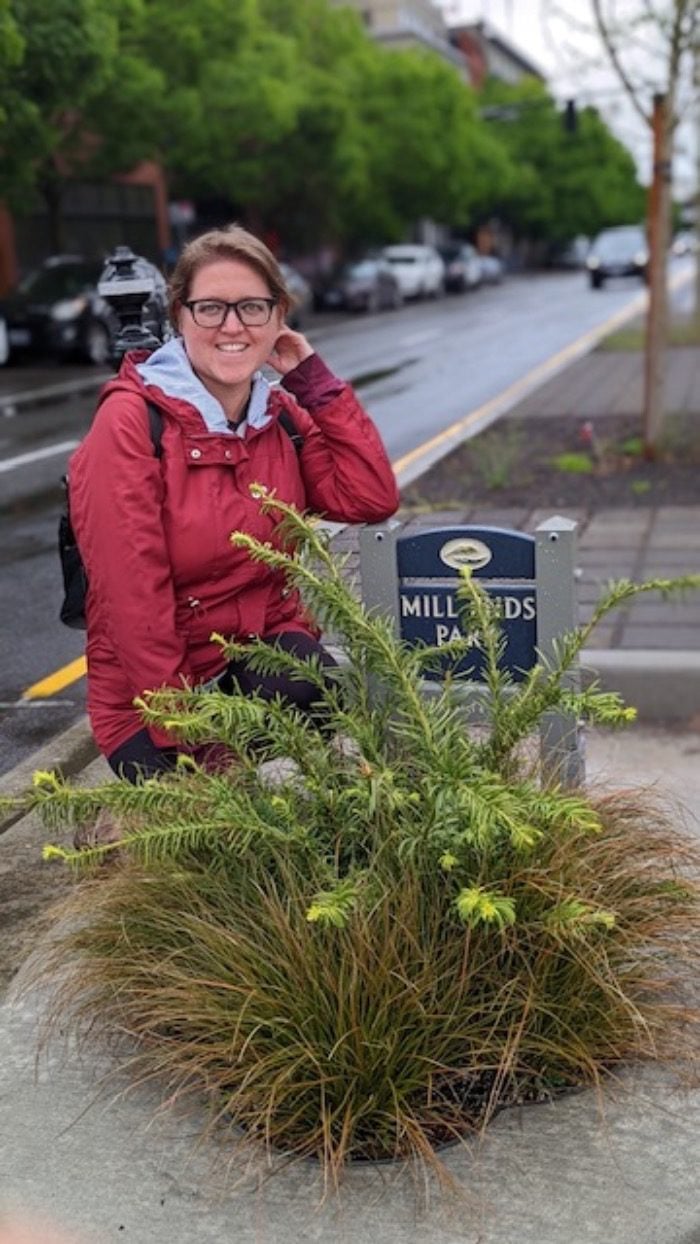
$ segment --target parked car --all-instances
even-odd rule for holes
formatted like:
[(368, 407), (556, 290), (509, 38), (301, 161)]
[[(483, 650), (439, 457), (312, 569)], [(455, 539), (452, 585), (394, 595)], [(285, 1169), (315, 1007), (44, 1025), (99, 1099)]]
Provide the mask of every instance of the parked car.
[(384, 247), (382, 254), (391, 266), (398, 280), (404, 298), (435, 296), (443, 295), (445, 288), (445, 264), (435, 247), (421, 244), (397, 244)]
[(398, 309), (403, 303), (403, 295), (398, 277), (389, 262), (381, 257), (366, 257), (355, 262), (344, 265), (317, 289), (318, 304), (329, 309), (341, 308), (352, 311), (374, 312), (383, 309)]
[[(26, 276), (4, 302), (0, 310), (6, 321), (10, 358), (29, 353), (61, 359), (76, 356), (101, 367), (110, 362), (120, 322), (112, 307), (99, 295), (97, 287), (105, 264), (99, 260), (90, 260), (78, 255), (60, 255), (48, 259)], [(154, 281), (154, 292), (144, 305), (143, 323), (161, 340), (169, 336), (166, 283), (160, 271), (147, 260), (137, 256), (138, 273)]]
[(634, 277), (647, 280), (649, 254), (645, 232), (641, 226), (620, 226), (606, 229), (599, 233), (592, 243), (586, 262), (591, 288), (600, 289), (608, 278)]
[(483, 284), (498, 284), (502, 281), (504, 273), (504, 266), (502, 260), (494, 254), (478, 254), (481, 271), (481, 279)]
[(591, 244), (590, 238), (584, 235), (577, 235), (562, 248), (556, 247), (550, 256), (550, 263), (552, 267), (570, 270), (584, 269)]
[(291, 328), (297, 330), (301, 328), (305, 322), (312, 305), (313, 299), (311, 286), (303, 276), (294, 268), (286, 262), (280, 262), (280, 269), (287, 288), (294, 299), (294, 306), (287, 317), (287, 322)]
[(461, 292), (477, 287), (482, 282), (482, 272), (478, 254), (471, 244), (463, 242), (453, 242), (440, 247), (439, 252), (445, 266), (445, 287), (448, 291)]
[(695, 232), (688, 230), (683, 230), (676, 235), (672, 243), (672, 251), (674, 255), (681, 256), (697, 253), (699, 248), (698, 238)]

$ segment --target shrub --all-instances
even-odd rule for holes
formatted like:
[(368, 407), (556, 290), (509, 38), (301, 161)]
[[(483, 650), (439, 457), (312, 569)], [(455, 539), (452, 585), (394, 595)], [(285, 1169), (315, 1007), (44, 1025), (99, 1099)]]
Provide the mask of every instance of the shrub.
[(594, 465), (590, 456), (584, 452), (566, 452), (555, 456), (551, 460), (552, 464), (556, 470), (565, 473), (581, 475), (584, 474), (592, 474), (594, 470)]
[(522, 446), (523, 433), (521, 425), (516, 423), (490, 430), (470, 441), (470, 455), (475, 473), (490, 490), (497, 490), (508, 487), (518, 469)]
[[(694, 1055), (690, 985), (698, 965), (698, 907), (692, 850), (643, 792), (603, 794), (565, 788), (545, 776), (524, 744), (544, 713), (557, 708), (613, 725), (633, 716), (613, 694), (571, 690), (564, 675), (606, 609), (644, 591), (699, 586), (698, 576), (637, 586), (625, 581), (612, 585), (587, 626), (562, 641), (555, 664), (537, 667), (516, 687), (498, 667), (503, 647), (494, 606), (467, 574), (458, 589), (467, 637), (437, 649), (410, 649), (354, 599), (321, 534), (295, 512), (263, 495), (261, 505), (280, 511), (288, 553), (234, 533), (255, 559), (286, 574), (321, 620), (343, 635), (349, 662), (329, 686), (320, 667), (311, 668), (328, 711), (323, 732), (281, 704), (233, 696), (157, 691), (142, 701), (144, 719), (174, 731), (190, 743), (214, 742), (234, 749), (238, 759), (222, 772), (207, 772), (185, 757), (172, 777), (131, 786), (116, 780), (91, 790), (73, 789), (52, 774), (38, 774), (28, 803), (40, 807), (49, 826), (76, 825), (109, 807), (124, 830), (121, 868), (89, 871), (106, 849), (79, 855), (49, 846), (84, 872), (41, 972), (63, 975), (55, 1014), (85, 1034), (125, 1035), (134, 1043), (130, 1066), (134, 1080), (159, 1078), (167, 1100), (206, 1095), (218, 1126), (242, 1130), (275, 1149), (319, 1158), (334, 1182), (347, 1159), (416, 1156), (431, 1161), (444, 1141), (478, 1131), (503, 1104), (547, 1096), (569, 1086), (594, 1085), (607, 1072), (632, 1059), (682, 1059)], [(440, 658), (462, 661), (476, 642), (483, 652), (491, 694), (488, 725), (468, 732), (454, 698), (455, 675), (430, 699), (421, 694), (421, 677)], [(255, 642), (244, 650), (260, 669), (309, 675), (309, 667), (289, 655)], [(297, 768), (276, 788), (260, 778), (259, 757), (293, 757)], [(219, 639), (226, 654), (239, 656), (242, 646)]]

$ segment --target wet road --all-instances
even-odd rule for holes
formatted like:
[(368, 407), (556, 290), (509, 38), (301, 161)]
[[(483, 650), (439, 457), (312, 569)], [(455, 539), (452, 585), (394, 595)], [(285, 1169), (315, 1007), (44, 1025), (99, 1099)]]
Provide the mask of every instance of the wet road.
[[(328, 317), (308, 328), (309, 338), (334, 371), (353, 381), (378, 425), (403, 482), (418, 472), (452, 440), (462, 438), (498, 414), (498, 396), (518, 385), (517, 397), (542, 380), (542, 368), (562, 366), (583, 337), (641, 298), (639, 287), (622, 282), (601, 292), (590, 291), (582, 272), (509, 279), (499, 286), (380, 314), (337, 321)], [(21, 700), (27, 688), (82, 656), (84, 635), (66, 630), (55, 618), (60, 589), (55, 543), (60, 494), (58, 483), (72, 447), (84, 434), (94, 408), (94, 392), (37, 406), (12, 408), (7, 395), (46, 385), (93, 379), (86, 368), (41, 369), (22, 367), (0, 371), (0, 562), (2, 577), (0, 696), (0, 774), (74, 720), (84, 710), (84, 679), (30, 703)], [(439, 448), (417, 450), (438, 436), (443, 437)], [(456, 433), (444, 432), (458, 422)]]

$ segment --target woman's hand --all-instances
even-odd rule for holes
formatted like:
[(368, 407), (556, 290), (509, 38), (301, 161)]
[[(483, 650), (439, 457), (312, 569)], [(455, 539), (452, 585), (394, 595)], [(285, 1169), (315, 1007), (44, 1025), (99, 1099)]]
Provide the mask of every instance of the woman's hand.
[(267, 361), (269, 365), (281, 375), (285, 375), (314, 353), (313, 349), (303, 334), (296, 332), (285, 326), (280, 332)]

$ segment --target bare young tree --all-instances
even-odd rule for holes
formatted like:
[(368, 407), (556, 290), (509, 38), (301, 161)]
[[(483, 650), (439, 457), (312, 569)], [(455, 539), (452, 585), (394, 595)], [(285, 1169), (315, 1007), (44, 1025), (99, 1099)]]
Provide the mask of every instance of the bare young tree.
[[(645, 456), (656, 457), (664, 413), (664, 378), (668, 312), (667, 301), (667, 257), (670, 238), (672, 162), (675, 136), (679, 126), (696, 102), (697, 86), (693, 72), (694, 60), (700, 53), (700, 0), (591, 0), (587, 19), (576, 6), (576, 16), (558, 0), (549, 0), (549, 17), (565, 20), (569, 35), (569, 62), (571, 58), (571, 27), (580, 38), (588, 36), (588, 49), (594, 35), (632, 108), (648, 130), (652, 157), (648, 215), (649, 261), (649, 298), (646, 327), (643, 432)], [(600, 68), (600, 54), (594, 52), (584, 62), (582, 69)]]
[[(688, 84), (693, 84), (693, 67), (700, 37), (700, 0), (640, 0), (623, 15), (613, 0), (591, 0), (595, 25), (608, 58), (632, 106), (651, 131), (653, 147), (652, 175), (649, 199), (648, 231), (650, 252), (649, 269), (649, 299), (645, 348), (645, 369), (643, 431), (645, 455), (649, 458), (656, 456), (664, 413), (664, 365), (667, 334), (667, 257), (670, 238), (672, 162), (674, 136), (688, 105), (686, 94)], [(645, 67), (640, 73), (640, 61)]]

